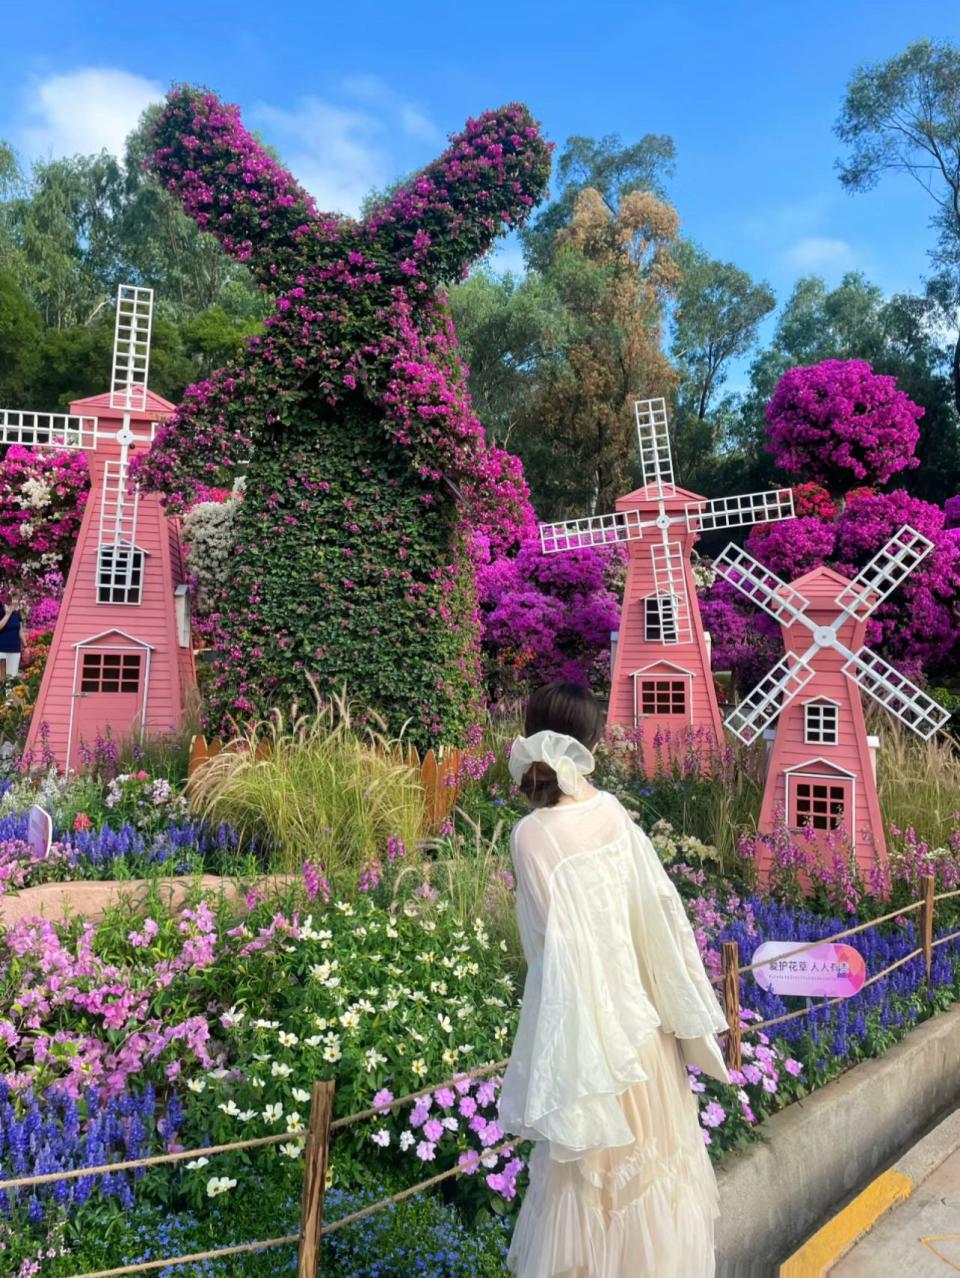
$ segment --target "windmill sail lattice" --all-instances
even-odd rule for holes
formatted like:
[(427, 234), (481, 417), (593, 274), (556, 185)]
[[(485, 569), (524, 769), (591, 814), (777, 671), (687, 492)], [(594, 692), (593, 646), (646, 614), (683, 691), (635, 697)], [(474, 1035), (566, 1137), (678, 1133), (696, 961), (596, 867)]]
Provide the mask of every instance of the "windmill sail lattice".
[[(693, 544), (701, 533), (791, 517), (794, 512), (792, 491), (785, 489), (708, 500), (676, 484), (666, 404), (663, 398), (637, 400), (634, 405), (642, 486), (618, 501), (616, 511), (540, 525), (541, 547), (548, 554), (623, 544), (627, 551), (627, 578), (612, 677), (609, 723), (635, 727), (648, 723), (651, 739), (673, 741), (691, 728), (705, 733), (719, 746), (723, 728), (710, 667), (708, 645), (698, 607), (692, 567)], [(645, 755), (644, 766), (654, 765)]]
[[(789, 585), (741, 549), (730, 544), (714, 563), (717, 573), (782, 624), (786, 654), (727, 717), (727, 727), (749, 746), (776, 723), (759, 825), (761, 832), (775, 834), (785, 818), (788, 828), (810, 827), (814, 833), (838, 833), (849, 839), (864, 871), (884, 855), (885, 843), (875, 778), (876, 760), (866, 730), (860, 693), (866, 694), (924, 740), (932, 736), (950, 718), (949, 712), (886, 660), (863, 644), (866, 622), (878, 606), (913, 572), (933, 548), (930, 540), (905, 524), (851, 581), (821, 566)], [(829, 855), (836, 855), (836, 845), (826, 847)]]

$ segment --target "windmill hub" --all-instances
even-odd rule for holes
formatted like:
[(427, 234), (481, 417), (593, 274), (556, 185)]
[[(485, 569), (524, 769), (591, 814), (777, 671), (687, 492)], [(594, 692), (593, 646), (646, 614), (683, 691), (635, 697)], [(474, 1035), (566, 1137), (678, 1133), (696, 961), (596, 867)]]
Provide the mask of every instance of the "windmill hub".
[(656, 526), (661, 529), (665, 529), (670, 527), (672, 521), (669, 515), (664, 512), (656, 518)]
[(835, 646), (836, 642), (836, 634), (833, 628), (829, 626), (816, 626), (813, 631), (814, 642), (820, 647), (825, 648)]
[(117, 442), (123, 445), (128, 445), (134, 441), (135, 437), (129, 425), (126, 425), (118, 431), (116, 436)]

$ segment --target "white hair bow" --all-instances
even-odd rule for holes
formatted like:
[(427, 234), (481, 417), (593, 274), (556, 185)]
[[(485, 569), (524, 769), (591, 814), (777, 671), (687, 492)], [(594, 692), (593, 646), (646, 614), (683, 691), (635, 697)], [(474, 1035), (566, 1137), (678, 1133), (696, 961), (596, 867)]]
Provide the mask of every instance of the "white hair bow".
[(511, 747), (508, 765), (510, 774), (515, 783), (519, 784), (524, 774), (533, 763), (542, 762), (555, 772), (560, 789), (564, 794), (572, 796), (578, 792), (583, 777), (593, 772), (595, 764), (594, 756), (581, 742), (571, 736), (547, 730), (536, 733), (529, 737), (517, 737)]

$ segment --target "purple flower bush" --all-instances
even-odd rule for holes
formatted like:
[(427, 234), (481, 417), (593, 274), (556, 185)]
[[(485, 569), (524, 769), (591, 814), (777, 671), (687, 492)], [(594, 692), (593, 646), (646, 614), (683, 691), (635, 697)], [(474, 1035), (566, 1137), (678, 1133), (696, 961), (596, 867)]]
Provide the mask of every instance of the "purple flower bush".
[(478, 675), (472, 532), (491, 524), (517, 521), (527, 497), (519, 461), (488, 445), (472, 411), (442, 288), (490, 248), (496, 236), (521, 224), (546, 188), (550, 154), (525, 106), (513, 104), (471, 120), (440, 157), (360, 222), (317, 213), (310, 198), (243, 127), (236, 109), (199, 90), (180, 88), (172, 93), (155, 128), (150, 169), (232, 256), (246, 263), (277, 302), (263, 338), (251, 338), (240, 361), (191, 389), (138, 468), (139, 481), (164, 493), (173, 511), (190, 503), (198, 482), (214, 487), (240, 462), (250, 460), (245, 498), (237, 514), (234, 571), (217, 605), (210, 721), (259, 712), (307, 693), (307, 674), (325, 690), (348, 682), (353, 697), (385, 713), (394, 729), (412, 717), (411, 737), (419, 744), (460, 740), (471, 715)]
[[(934, 549), (898, 590), (877, 609), (868, 623), (867, 642), (909, 676), (918, 677), (948, 668), (960, 643), (960, 617), (955, 603), (960, 592), (960, 528), (952, 526), (945, 510), (898, 490), (881, 493), (861, 483), (884, 483), (895, 473), (917, 463), (912, 455), (918, 436), (916, 422), (922, 411), (897, 390), (893, 378), (876, 376), (862, 361), (828, 361), (815, 367), (787, 370), (767, 408), (769, 446), (784, 469), (802, 473), (807, 479), (795, 489), (796, 519), (751, 528), (746, 547), (758, 560), (788, 582), (823, 564), (852, 579), (905, 522), (933, 541)], [(718, 579), (706, 590), (701, 609), (713, 640), (714, 667), (732, 671), (741, 690), (746, 690), (774, 664), (783, 651), (777, 624), (755, 610), (735, 588)]]
[(857, 483), (884, 484), (896, 473), (920, 464), (913, 455), (919, 438), (918, 421), (925, 411), (897, 388), (895, 378), (874, 373), (869, 363), (859, 360), (827, 360), (815, 365), (790, 368), (781, 378), (766, 409), (769, 446), (781, 468), (825, 485), (832, 493), (842, 492)]
[(563, 679), (584, 684), (602, 684), (609, 672), (609, 640), (619, 618), (619, 600), (611, 585), (611, 574), (623, 564), (620, 548), (583, 550), (562, 555), (543, 555), (538, 538), (528, 536), (514, 555), (499, 555), (489, 546), (478, 568), (477, 581), (483, 628), (482, 641), (490, 694), (495, 698), (527, 689), (528, 685)]

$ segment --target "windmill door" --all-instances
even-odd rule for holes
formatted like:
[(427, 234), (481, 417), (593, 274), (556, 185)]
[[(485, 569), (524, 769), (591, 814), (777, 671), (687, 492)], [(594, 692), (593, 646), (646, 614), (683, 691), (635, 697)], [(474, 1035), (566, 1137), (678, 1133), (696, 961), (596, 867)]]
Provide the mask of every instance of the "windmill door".
[(77, 648), (69, 758), (69, 768), (79, 770), (90, 758), (98, 740), (109, 738), (117, 743), (142, 734), (149, 675), (150, 648), (115, 632), (98, 640), (91, 640)]

